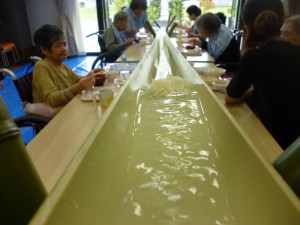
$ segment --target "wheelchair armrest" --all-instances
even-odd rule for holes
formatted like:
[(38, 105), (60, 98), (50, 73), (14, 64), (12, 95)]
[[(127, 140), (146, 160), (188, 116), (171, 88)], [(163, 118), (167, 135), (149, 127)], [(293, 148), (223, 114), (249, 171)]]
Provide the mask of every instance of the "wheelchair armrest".
[(18, 127), (33, 127), (37, 134), (42, 128), (43, 128), (50, 122), (51, 118), (44, 117), (39, 115), (29, 114), (28, 115), (22, 116), (14, 119), (14, 121)]

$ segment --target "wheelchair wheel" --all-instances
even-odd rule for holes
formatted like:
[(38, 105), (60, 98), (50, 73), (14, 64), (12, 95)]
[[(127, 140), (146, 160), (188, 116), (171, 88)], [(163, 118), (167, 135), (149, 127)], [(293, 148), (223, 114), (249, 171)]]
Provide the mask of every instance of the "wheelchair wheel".
[(94, 61), (92, 65), (92, 69), (91, 67), (92, 70), (96, 68), (103, 68), (107, 63), (106, 56), (107, 58), (108, 53), (101, 53)]
[(49, 122), (52, 119), (41, 116), (35, 115), (25, 115), (27, 116), (22, 116), (15, 119), (14, 120), (14, 121), (18, 127), (31, 127), (35, 130), (36, 134), (40, 132)]
[(105, 53), (101, 53), (94, 61), (91, 68), (92, 70), (96, 68), (102, 68), (108, 63), (114, 63), (117, 59), (120, 56), (118, 55), (113, 53), (107, 52), (103, 52)]

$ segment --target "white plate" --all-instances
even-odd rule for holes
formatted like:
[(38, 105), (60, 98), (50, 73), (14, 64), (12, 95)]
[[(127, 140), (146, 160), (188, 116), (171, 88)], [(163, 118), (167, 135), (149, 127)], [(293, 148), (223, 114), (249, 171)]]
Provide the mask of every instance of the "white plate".
[(82, 101), (93, 101), (93, 94), (97, 91), (103, 89), (112, 89), (114, 92), (116, 96), (116, 91), (115, 87), (113, 83), (109, 83), (103, 86), (98, 87), (94, 87), (94, 88), (90, 90), (86, 90), (82, 91), (81, 98)]
[(186, 52), (187, 56), (201, 56), (202, 54), (201, 49), (197, 48), (193, 49), (187, 49)]
[(225, 92), (226, 88), (225, 86), (225, 88), (221, 88), (217, 86), (212, 85), (211, 87), (210, 85), (210, 89), (214, 91), (216, 91)]

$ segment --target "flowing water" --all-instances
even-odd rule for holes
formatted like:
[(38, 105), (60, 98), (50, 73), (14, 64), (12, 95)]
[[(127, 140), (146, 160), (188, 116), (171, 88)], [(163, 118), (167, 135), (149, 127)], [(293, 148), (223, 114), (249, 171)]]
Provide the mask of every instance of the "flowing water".
[(140, 91), (137, 103), (133, 137), (134, 142), (127, 169), (128, 179), (128, 192), (124, 199), (124, 214), (131, 215), (133, 220), (141, 218), (144, 224), (235, 224), (227, 196), (228, 192), (225, 179), (218, 167), (219, 161), (218, 154), (212, 143), (209, 127), (197, 92), (182, 93), (172, 93), (164, 97), (157, 99)]

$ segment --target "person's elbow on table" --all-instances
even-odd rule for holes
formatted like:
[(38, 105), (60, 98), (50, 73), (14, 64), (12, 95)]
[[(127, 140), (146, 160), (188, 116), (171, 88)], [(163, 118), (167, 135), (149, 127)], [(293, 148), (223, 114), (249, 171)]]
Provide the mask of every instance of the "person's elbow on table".
[(227, 92), (226, 90), (224, 99), (226, 104), (236, 104), (241, 102), (248, 98), (248, 97), (252, 95), (253, 91), (253, 87), (251, 86), (245, 93), (240, 96), (242, 97), (231, 97)]
[(239, 103), (243, 101), (243, 97), (237, 98), (233, 98), (229, 96), (227, 92), (225, 92), (225, 97), (224, 99), (226, 104), (235, 104)]

